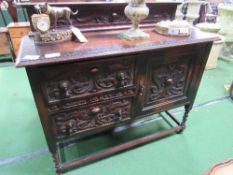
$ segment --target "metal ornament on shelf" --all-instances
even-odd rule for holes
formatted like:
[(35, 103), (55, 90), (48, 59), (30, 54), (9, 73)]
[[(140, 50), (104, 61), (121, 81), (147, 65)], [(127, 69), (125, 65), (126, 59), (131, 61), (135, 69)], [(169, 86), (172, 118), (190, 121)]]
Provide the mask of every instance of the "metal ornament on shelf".
[[(31, 17), (32, 25), (36, 32), (34, 34), (35, 43), (39, 45), (46, 44), (50, 44), (59, 43), (65, 41), (69, 41), (72, 39), (72, 35), (70, 15), (76, 15), (78, 11), (73, 13), (69, 7), (53, 7), (45, 3), (46, 4), (41, 4), (35, 5), (35, 9), (36, 9), (38, 14), (33, 14)], [(57, 21), (58, 21), (60, 17), (65, 17), (70, 26), (64, 28), (58, 29), (57, 28)], [(53, 22), (53, 29), (51, 29), (51, 25)]]
[(145, 39), (149, 38), (149, 34), (146, 33), (142, 31), (139, 27), (139, 23), (149, 15), (149, 8), (146, 6), (145, 1), (146, 0), (130, 0), (124, 11), (125, 15), (130, 19), (132, 23), (132, 28), (127, 31), (118, 35), (122, 38), (131, 40), (138, 39)]

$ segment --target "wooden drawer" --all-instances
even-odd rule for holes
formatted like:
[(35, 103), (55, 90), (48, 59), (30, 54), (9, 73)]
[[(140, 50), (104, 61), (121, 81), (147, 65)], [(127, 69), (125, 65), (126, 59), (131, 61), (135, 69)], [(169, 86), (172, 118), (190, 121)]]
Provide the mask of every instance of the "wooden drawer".
[[(125, 89), (135, 87), (134, 78), (134, 68), (135, 60), (132, 58), (116, 58), (102, 61), (91, 61), (83, 63), (66, 64), (55, 66), (54, 65), (52, 69), (48, 67), (40, 68), (40, 73), (42, 77), (41, 83), (41, 88), (43, 92), (46, 101), (50, 104), (55, 104), (62, 103), (84, 98), (90, 98), (94, 96), (98, 96), (102, 94), (119, 91)], [(102, 96), (99, 100), (101, 101)]]
[(59, 103), (48, 105), (47, 109), (48, 109), (49, 114), (54, 114), (60, 112), (64, 112), (68, 110), (76, 109), (76, 108), (84, 106), (88, 106), (101, 102), (106, 101), (110, 101), (127, 97), (132, 97), (136, 96), (136, 88), (131, 88), (127, 89), (123, 89), (116, 92), (110, 92), (98, 95), (91, 97), (79, 99), (77, 99), (73, 101), (71, 101)]
[(0, 55), (10, 54), (10, 49), (9, 49), (7, 37), (5, 32), (0, 32)]
[(11, 38), (20, 38), (28, 34), (30, 30), (30, 28), (13, 28), (15, 29), (10, 29), (9, 31)]
[(30, 32), (30, 24), (27, 22), (17, 22), (15, 23), (14, 22), (10, 23), (7, 27), (9, 32), (13, 47), (15, 54), (16, 56), (18, 53), (19, 47), (21, 42), (21, 38), (26, 35)]
[(123, 99), (121, 100), (116, 100), (108, 103), (104, 103), (96, 105), (90, 107), (63, 113), (61, 113), (51, 116), (52, 117), (53, 125), (56, 137), (60, 138), (76, 134), (81, 132), (85, 132), (106, 127), (124, 121), (129, 120), (131, 116), (131, 99)]
[(21, 40), (21, 38), (12, 38), (11, 41), (12, 39), (12, 43), (15, 53), (17, 54), (18, 51), (20, 46)]

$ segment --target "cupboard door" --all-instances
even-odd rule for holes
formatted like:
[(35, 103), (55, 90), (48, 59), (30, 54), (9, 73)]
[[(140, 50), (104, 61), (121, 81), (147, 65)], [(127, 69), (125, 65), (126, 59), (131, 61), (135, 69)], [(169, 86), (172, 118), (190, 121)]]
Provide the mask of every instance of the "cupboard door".
[(194, 61), (195, 54), (191, 53), (179, 54), (173, 55), (169, 54), (169, 55), (164, 52), (164, 54), (158, 54), (154, 53), (142, 55), (141, 54), (137, 61), (138, 63), (138, 85), (139, 89), (138, 96), (136, 100), (136, 106), (135, 111), (138, 115), (151, 114), (149, 113), (159, 112), (168, 109), (172, 106), (174, 106), (188, 102), (187, 91), (191, 80), (192, 66)]

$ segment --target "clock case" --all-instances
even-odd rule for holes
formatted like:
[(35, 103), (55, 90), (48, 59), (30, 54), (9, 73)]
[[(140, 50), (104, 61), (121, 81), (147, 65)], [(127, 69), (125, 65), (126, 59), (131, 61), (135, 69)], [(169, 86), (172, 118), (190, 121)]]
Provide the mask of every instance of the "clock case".
[[(66, 41), (70, 41), (72, 38), (72, 32), (70, 28), (70, 27), (67, 26), (62, 28), (58, 28), (54, 27), (52, 30), (51, 25), (51, 21), (49, 15), (40, 13), (38, 14), (33, 14), (31, 17), (31, 22), (34, 29), (31, 36), (32, 36), (35, 42), (35, 44), (40, 45), (51, 44), (58, 43)], [(35, 6), (37, 6), (36, 4)]]

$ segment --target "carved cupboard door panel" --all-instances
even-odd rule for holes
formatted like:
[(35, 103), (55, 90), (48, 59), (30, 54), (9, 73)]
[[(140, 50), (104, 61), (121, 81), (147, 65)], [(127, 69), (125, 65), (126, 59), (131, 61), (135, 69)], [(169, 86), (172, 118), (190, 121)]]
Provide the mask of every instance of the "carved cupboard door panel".
[(189, 53), (173, 55), (164, 53), (165, 54), (161, 54), (151, 53), (152, 54), (142, 55), (138, 59), (138, 76), (139, 94), (136, 101), (136, 107), (135, 112), (140, 115), (162, 111), (169, 108), (170, 106), (179, 105), (179, 103), (184, 103), (188, 101), (187, 92), (191, 76), (192, 71), (192, 67), (194, 55)]

